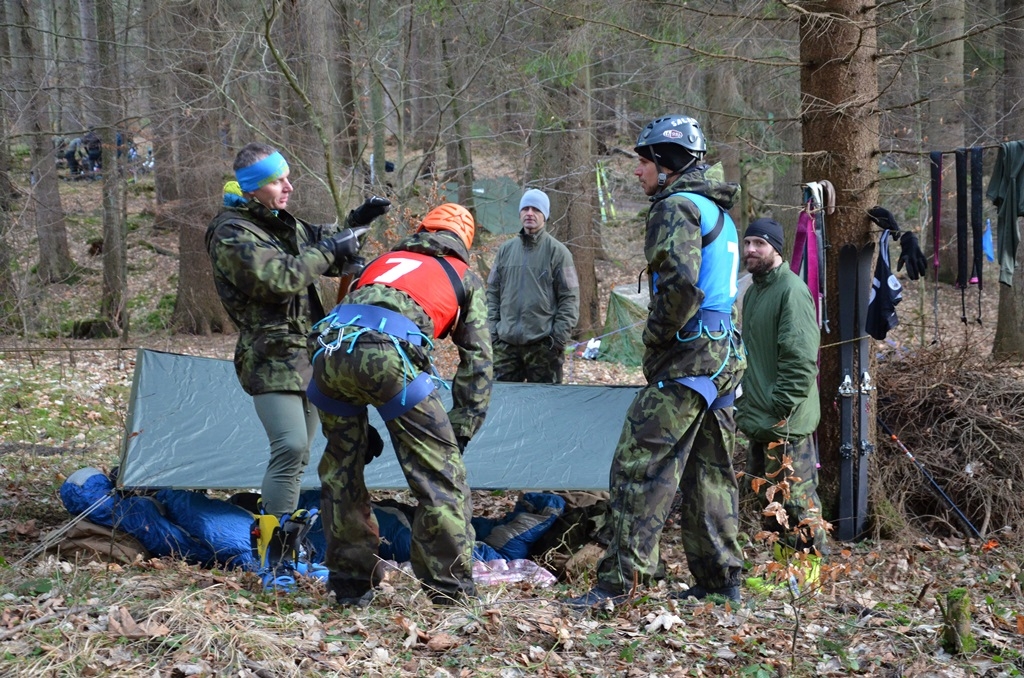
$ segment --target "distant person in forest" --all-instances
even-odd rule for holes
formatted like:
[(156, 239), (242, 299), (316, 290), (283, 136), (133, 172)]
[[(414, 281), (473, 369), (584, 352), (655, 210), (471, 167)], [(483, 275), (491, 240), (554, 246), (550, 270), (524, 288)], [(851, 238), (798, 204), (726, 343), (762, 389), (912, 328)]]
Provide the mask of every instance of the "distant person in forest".
[(86, 155), (86, 170), (91, 171), (102, 169), (102, 143), (100, 138), (94, 131), (90, 130), (82, 137), (82, 143), (84, 147)]
[[(263, 143), (250, 143), (239, 151), (233, 163), (241, 199), (225, 205), (206, 230), (206, 245), (211, 259), (217, 291), (226, 311), (239, 330), (234, 359), (236, 374), (243, 389), (252, 397), (256, 411), (269, 439), (270, 458), (261, 487), (262, 512), (286, 517), (297, 509), (301, 478), (309, 460), (310, 447), (319, 423), (316, 410), (304, 395), (312, 373), (307, 339), (314, 323), (326, 315), (315, 284), (320, 275), (339, 276), (343, 264), (356, 257), (369, 224), (389, 209), (390, 201), (374, 196), (350, 212), (342, 229), (335, 224), (315, 225), (296, 218), (286, 210), (293, 188), (289, 181), (289, 166), (281, 152)], [(239, 450), (237, 454), (252, 454), (252, 450)]]
[(82, 137), (76, 137), (66, 144), (64, 154), (64, 158), (67, 164), (70, 175), (74, 176), (82, 173), (84, 164), (87, 160), (87, 154)]
[(522, 195), (519, 212), (522, 228), (517, 235), (500, 246), (487, 281), (488, 321), (494, 353), (494, 376), (497, 381), (544, 383), (562, 383), (565, 347), (579, 318), (579, 283), (572, 256), (567, 247), (547, 232), (545, 226), (551, 209), (547, 194), (537, 189), (529, 189)]
[(642, 339), (644, 346), (643, 369), (648, 384), (638, 392), (628, 411), (611, 465), (608, 515), (611, 537), (606, 553), (598, 564), (596, 585), (587, 593), (566, 602), (576, 609), (626, 603), (637, 585), (650, 585), (659, 569), (661, 536), (677, 493), (681, 496), (682, 545), (695, 585), (669, 594), (674, 598), (717, 596), (739, 602), (743, 557), (738, 542), (738, 487), (731, 461), (735, 439), (732, 401), (745, 365), (743, 345), (734, 324), (739, 248), (737, 232), (728, 211), (737, 196), (739, 185), (714, 179), (703, 162), (706, 141), (697, 120), (683, 115), (671, 115), (654, 120), (640, 132), (635, 149), (639, 157), (635, 175), (651, 203), (646, 219), (645, 253), (651, 300)]

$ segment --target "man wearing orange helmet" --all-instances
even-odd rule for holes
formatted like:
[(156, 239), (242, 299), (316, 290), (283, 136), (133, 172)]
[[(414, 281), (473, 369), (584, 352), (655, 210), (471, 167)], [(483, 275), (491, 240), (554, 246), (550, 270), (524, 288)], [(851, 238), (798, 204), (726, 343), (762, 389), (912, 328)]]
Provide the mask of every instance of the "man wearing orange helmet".
[[(384, 447), (379, 435), (369, 424), (366, 406), (376, 407), (385, 424), (417, 505), (412, 526), (412, 567), (428, 595), (436, 604), (450, 604), (473, 594), (471, 500), (461, 453), (483, 422), (490, 401), (493, 371), (483, 280), (467, 264), (476, 227), (472, 215), (461, 205), (446, 203), (427, 213), (413, 234), (399, 242), (391, 251), (370, 262), (347, 297), (315, 329), (321, 347), (313, 359), (314, 374), (307, 395), (319, 409), (327, 445), (318, 469), (322, 485), (321, 508), (327, 545), (325, 563), (330, 571), (328, 587), (341, 605), (368, 606), (383, 572), (378, 554), (380, 538), (364, 479), (364, 468)], [(435, 341), (449, 336), (459, 350), (460, 364), (451, 386), (453, 407), (447, 413), (435, 387), (440, 383), (430, 356)]]

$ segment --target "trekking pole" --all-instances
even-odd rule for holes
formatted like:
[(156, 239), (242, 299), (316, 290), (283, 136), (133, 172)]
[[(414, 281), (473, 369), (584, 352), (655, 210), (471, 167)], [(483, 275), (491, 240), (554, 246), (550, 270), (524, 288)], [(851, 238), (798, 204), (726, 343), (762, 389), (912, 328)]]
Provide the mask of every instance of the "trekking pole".
[(929, 472), (914, 456), (898, 437), (885, 423), (880, 417), (876, 416), (877, 422), (890, 439), (917, 467), (926, 478), (934, 490), (948, 505), (964, 526), (968, 528), (971, 534), (980, 540), (984, 537), (942, 488), (938, 484)]

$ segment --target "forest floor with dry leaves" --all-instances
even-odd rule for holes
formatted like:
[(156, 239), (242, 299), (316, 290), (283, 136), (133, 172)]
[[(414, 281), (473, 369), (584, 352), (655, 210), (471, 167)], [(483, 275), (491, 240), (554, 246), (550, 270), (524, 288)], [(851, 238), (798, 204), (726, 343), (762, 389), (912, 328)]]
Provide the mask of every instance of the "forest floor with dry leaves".
[[(743, 604), (685, 604), (668, 598), (669, 589), (689, 580), (676, 524), (665, 530), (661, 551), (668, 577), (619, 609), (578, 614), (559, 602), (589, 589), (589, 578), (544, 589), (522, 583), (479, 588), (479, 599), (456, 607), (434, 607), (407, 574), (391, 570), (380, 594), (365, 611), (330, 607), (321, 585), (307, 579), (290, 595), (269, 594), (253, 574), (205, 569), (171, 560), (144, 560), (125, 565), (64, 562), (46, 554), (18, 562), (69, 518), (57, 493), (65, 477), (86, 465), (108, 470), (118, 462), (137, 347), (229, 359), (235, 338), (174, 336), (163, 331), (177, 277), (177, 237), (153, 231), (142, 215), (130, 234), (130, 306), (138, 332), (127, 343), (62, 339), (67, 320), (96, 313), (101, 263), (87, 252), (89, 239), (99, 233), (97, 184), (64, 184), (73, 256), (82, 268), (75, 283), (25, 293), (38, 327), (30, 336), (0, 336), (0, 573), (0, 675), (37, 676), (478, 676), (689, 676), (712, 675), (767, 676), (1011, 676), (1024, 674), (1024, 601), (1020, 586), (1024, 554), (1019, 517), (998, 503), (983, 524), (996, 543), (962, 539), (939, 504), (929, 515), (917, 468), (880, 441), (872, 497), (876, 526), (872, 540), (835, 545), (823, 568), (821, 587), (798, 596), (786, 586), (761, 595), (745, 588)], [(934, 344), (931, 287), (906, 281), (901, 326), (880, 346), (879, 373), (894, 365), (887, 383), (914, 407), (881, 410), (935, 475), (960, 501), (972, 503), (986, 491), (983, 463), (1014, 468), (1000, 496), (1020, 495), (1022, 447), (1009, 429), (1021, 429), (1020, 366), (994, 364), (986, 359), (994, 321), (995, 291), (988, 291), (984, 325), (959, 325), (959, 292), (942, 288), (940, 341)], [(637, 223), (624, 222), (604, 229), (606, 250), (618, 256), (598, 264), (603, 302), (613, 286), (634, 281), (642, 264)], [(942, 649), (942, 608), (948, 591), (964, 587), (974, 604), (971, 628), (979, 642), (975, 651), (954, 656)], [(641, 384), (640, 370), (572, 356), (565, 369), (570, 383)], [(941, 455), (965, 441), (984, 452), (982, 439), (993, 434), (1009, 460), (946, 461)], [(498, 515), (515, 504), (516, 492), (474, 492), (476, 510)], [(998, 408), (970, 384), (997, 378), (1001, 384)], [(32, 261), (33, 236), (23, 227), (13, 239), (22, 261)], [(769, 563), (768, 549), (755, 542), (744, 546), (752, 570)], [(437, 354), (442, 373), (450, 375), (455, 358), (450, 350)], [(149, 193), (138, 192), (129, 213), (145, 214)], [(502, 239), (484, 237), (476, 255), (486, 258)], [(944, 414), (985, 409), (990, 421)], [(756, 518), (746, 505), (743, 528), (754, 535)], [(942, 474), (950, 466), (969, 467), (972, 473)], [(964, 429), (981, 432), (967, 441)]]

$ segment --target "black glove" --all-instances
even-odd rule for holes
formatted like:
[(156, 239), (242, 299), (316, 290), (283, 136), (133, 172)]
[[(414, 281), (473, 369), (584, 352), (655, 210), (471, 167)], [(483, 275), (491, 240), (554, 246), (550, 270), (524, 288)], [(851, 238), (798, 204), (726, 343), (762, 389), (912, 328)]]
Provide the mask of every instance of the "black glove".
[(901, 251), (898, 261), (897, 271), (901, 271), (906, 264), (907, 274), (910, 280), (916, 280), (925, 274), (927, 266), (927, 260), (919, 245), (918, 239), (914, 233), (908, 231), (900, 237)]
[(356, 256), (361, 246), (360, 237), (370, 230), (365, 225), (354, 228), (346, 228), (339, 231), (334, 235), (319, 242), (316, 246), (326, 253), (330, 253), (334, 258), (335, 263), (343, 262)]
[(361, 205), (350, 212), (348, 219), (349, 224), (355, 226), (364, 226), (369, 224), (378, 217), (384, 214), (390, 209), (391, 203), (387, 198), (376, 196), (371, 196)]
[(383, 440), (376, 428), (372, 425), (368, 425), (368, 442), (364, 459), (364, 464), (368, 465), (377, 457), (382, 454), (384, 446)]
[(868, 210), (868, 215), (871, 220), (880, 227), (885, 230), (889, 230), (898, 233), (900, 228), (895, 218), (890, 211), (880, 206), (876, 206)]
[(553, 336), (550, 336), (550, 342), (552, 351), (559, 354), (564, 353), (565, 349), (565, 344)]
[(460, 454), (464, 455), (465, 449), (469, 442), (470, 438), (466, 436), (456, 436), (456, 440), (459, 448)]

